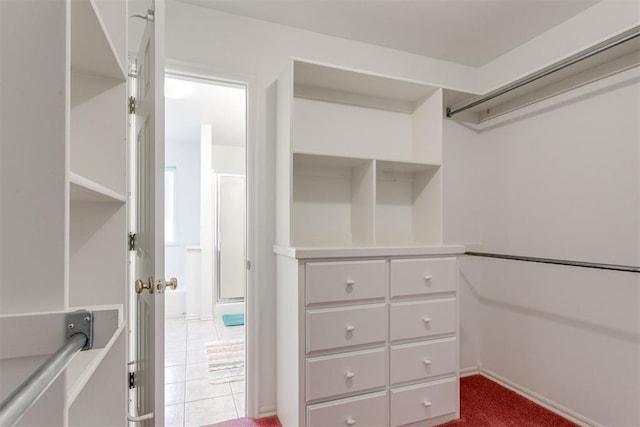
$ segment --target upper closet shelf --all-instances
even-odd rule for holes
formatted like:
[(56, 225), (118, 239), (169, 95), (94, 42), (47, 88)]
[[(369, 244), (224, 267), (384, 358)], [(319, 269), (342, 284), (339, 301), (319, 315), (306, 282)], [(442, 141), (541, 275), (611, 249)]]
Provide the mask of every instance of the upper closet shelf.
[(102, 18), (93, 0), (77, 0), (70, 2), (71, 6), (71, 70), (75, 72), (114, 78), (125, 81), (127, 74), (123, 65), (119, 58)]
[(372, 157), (352, 156), (341, 155), (343, 153), (330, 153), (314, 151), (307, 151), (297, 150), (292, 153), (294, 161), (298, 166), (311, 165), (331, 165), (341, 167), (351, 167), (360, 165), (369, 162), (376, 161), (376, 169), (391, 172), (416, 172), (441, 167), (440, 162), (396, 161), (383, 160)]
[(72, 172), (69, 173), (70, 191), (70, 199), (76, 201), (103, 202), (118, 202), (125, 203), (127, 199), (126, 195), (119, 193), (88, 179)]
[(304, 98), (382, 109), (407, 113), (412, 113), (418, 105), (435, 93), (439, 88), (421, 83), (354, 71), (346, 69), (300, 61), (294, 61), (294, 96)]

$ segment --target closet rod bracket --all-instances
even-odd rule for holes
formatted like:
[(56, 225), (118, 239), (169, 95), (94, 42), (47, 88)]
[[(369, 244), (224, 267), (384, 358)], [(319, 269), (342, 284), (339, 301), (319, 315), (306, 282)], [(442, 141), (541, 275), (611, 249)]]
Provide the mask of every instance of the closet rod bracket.
[(75, 335), (80, 334), (84, 335), (86, 338), (86, 342), (81, 351), (90, 350), (93, 346), (93, 335), (94, 317), (92, 312), (84, 310), (80, 310), (69, 313), (65, 316), (66, 334), (66, 338), (68, 339)]

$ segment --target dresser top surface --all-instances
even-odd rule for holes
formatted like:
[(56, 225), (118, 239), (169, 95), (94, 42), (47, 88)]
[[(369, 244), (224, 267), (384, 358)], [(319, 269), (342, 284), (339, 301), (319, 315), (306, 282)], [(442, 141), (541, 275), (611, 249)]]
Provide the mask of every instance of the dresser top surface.
[(386, 246), (338, 247), (295, 247), (274, 245), (274, 253), (296, 259), (319, 259), (336, 258), (359, 257), (412, 256), (456, 255), (464, 254), (466, 248), (462, 245), (417, 246)]

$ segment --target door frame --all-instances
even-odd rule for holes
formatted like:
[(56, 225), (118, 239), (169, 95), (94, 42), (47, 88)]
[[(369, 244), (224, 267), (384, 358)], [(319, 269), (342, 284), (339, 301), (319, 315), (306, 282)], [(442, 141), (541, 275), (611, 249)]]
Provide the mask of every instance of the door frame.
[[(230, 298), (220, 299), (220, 272), (221, 268), (220, 255), (220, 235), (219, 231), (220, 215), (220, 209), (221, 205), (220, 200), (220, 177), (240, 177), (244, 179), (245, 206), (247, 198), (246, 171), (245, 169), (245, 174), (221, 173), (216, 174), (215, 178), (216, 182), (216, 194), (215, 201), (216, 205), (215, 224), (216, 230), (215, 245), (216, 249), (215, 258), (216, 273), (215, 275), (216, 281), (214, 285), (214, 311), (217, 304), (239, 303), (244, 302), (245, 298)], [(247, 256), (247, 249), (246, 236), (247, 232), (246, 205), (245, 208), (245, 232), (243, 237), (245, 241), (245, 259), (249, 259)], [(246, 277), (245, 279), (245, 291), (246, 289)], [(245, 148), (245, 158), (246, 156), (246, 146)]]
[(165, 77), (169, 75), (178, 78), (194, 79), (209, 82), (227, 83), (246, 86), (246, 136), (245, 159), (246, 211), (246, 258), (251, 264), (251, 268), (247, 270), (245, 303), (245, 347), (246, 351), (245, 384), (246, 417), (255, 418), (259, 416), (258, 398), (259, 392), (259, 361), (257, 354), (260, 332), (259, 326), (260, 310), (257, 295), (257, 284), (258, 254), (256, 241), (257, 217), (255, 210), (258, 205), (256, 164), (258, 144), (256, 140), (258, 120), (257, 85), (257, 80), (254, 75), (239, 73), (229, 70), (225, 70), (193, 62), (182, 61), (165, 58)]

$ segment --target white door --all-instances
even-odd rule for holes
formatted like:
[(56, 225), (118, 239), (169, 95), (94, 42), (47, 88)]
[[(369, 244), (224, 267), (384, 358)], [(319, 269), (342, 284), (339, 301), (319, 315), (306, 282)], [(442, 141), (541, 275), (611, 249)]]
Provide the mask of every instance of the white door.
[(134, 318), (132, 325), (135, 336), (134, 357), (135, 385), (132, 396), (136, 413), (130, 415), (130, 420), (145, 426), (164, 427), (164, 293), (167, 283), (164, 279), (164, 124), (164, 0), (156, 0), (152, 2), (153, 19), (148, 19), (136, 61), (137, 76), (135, 96), (136, 100), (135, 165), (136, 172), (135, 205), (135, 255), (134, 259), (136, 286)]
[(245, 295), (246, 277), (245, 226), (245, 176), (239, 175), (219, 174), (218, 179), (217, 204), (218, 214), (218, 301), (224, 301), (243, 300)]

